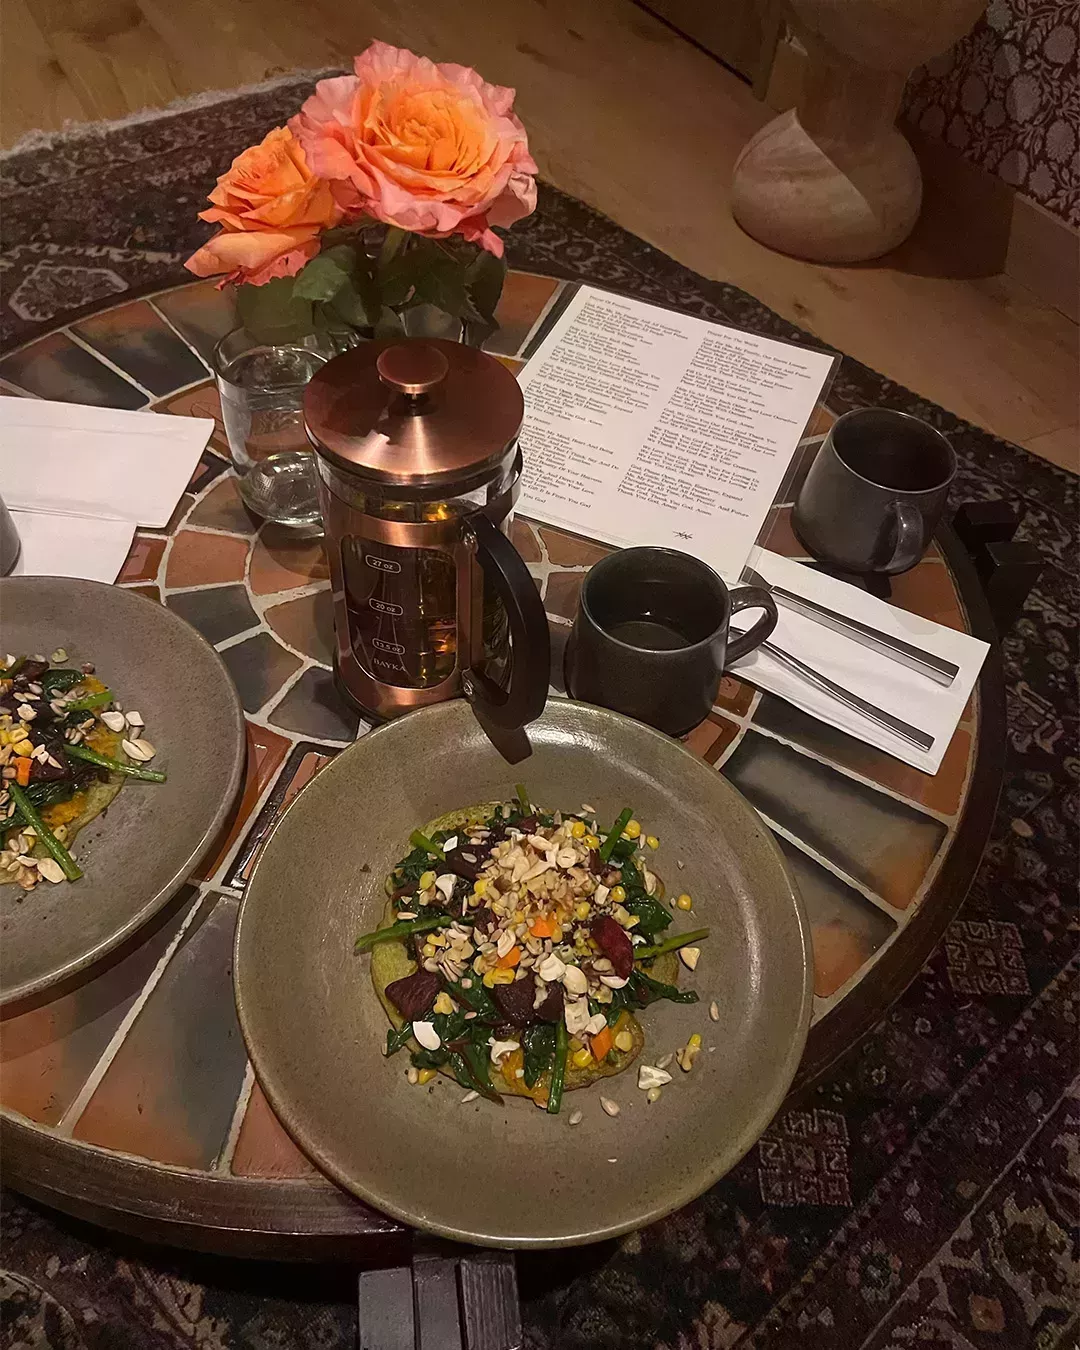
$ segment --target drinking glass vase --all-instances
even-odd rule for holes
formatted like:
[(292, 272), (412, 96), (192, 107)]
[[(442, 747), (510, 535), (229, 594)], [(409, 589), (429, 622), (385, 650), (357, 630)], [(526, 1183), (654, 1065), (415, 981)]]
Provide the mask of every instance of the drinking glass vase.
[(214, 350), (214, 365), (225, 427), (241, 496), (251, 511), (268, 520), (311, 532), (319, 528), (320, 518), (313, 454), (303, 426), (303, 392), (312, 375), (338, 351), (323, 334), (311, 333), (276, 344), (260, 341), (242, 327), (225, 334)]

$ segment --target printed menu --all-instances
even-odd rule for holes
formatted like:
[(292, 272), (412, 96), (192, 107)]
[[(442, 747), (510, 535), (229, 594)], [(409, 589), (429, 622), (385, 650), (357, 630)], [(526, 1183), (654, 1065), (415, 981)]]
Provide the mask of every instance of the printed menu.
[(738, 578), (836, 360), (830, 354), (756, 335), (583, 286), (577, 291), (519, 375), (527, 409), (520, 438), (524, 467), (520, 513), (618, 546), (665, 545), (694, 554), (727, 576)]

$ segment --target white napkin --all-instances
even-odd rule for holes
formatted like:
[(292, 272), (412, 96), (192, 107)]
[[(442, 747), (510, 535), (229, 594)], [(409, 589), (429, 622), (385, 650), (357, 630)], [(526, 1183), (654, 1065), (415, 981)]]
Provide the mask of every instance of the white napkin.
[(125, 521), (152, 529), (165, 527), (215, 427), (211, 419), (127, 411), (53, 401), (7, 396), (0, 398), (0, 493), (11, 510)]
[[(851, 586), (778, 554), (754, 548), (749, 565), (771, 582), (956, 663), (961, 672), (949, 687), (940, 686), (927, 677), (827, 627), (777, 604), (779, 619), (770, 641), (852, 692), (935, 737), (931, 751), (924, 752), (818, 690), (759, 649), (737, 663), (733, 669), (741, 678), (781, 697), (811, 715), (929, 774), (937, 773), (989, 648), (985, 642), (902, 610)], [(751, 610), (735, 621), (740, 628), (755, 616)]]

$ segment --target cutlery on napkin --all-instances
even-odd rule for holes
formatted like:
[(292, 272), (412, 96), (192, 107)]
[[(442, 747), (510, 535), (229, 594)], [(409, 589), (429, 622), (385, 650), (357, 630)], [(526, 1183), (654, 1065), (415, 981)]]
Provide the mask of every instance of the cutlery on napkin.
[(897, 608), (853, 586), (777, 554), (755, 548), (748, 562), (770, 585), (782, 587), (955, 664), (959, 672), (948, 687), (937, 684), (892, 658), (788, 606), (778, 606), (778, 622), (770, 641), (832, 681), (905, 722), (924, 730), (934, 741), (928, 750), (919, 749), (822, 690), (760, 648), (736, 664), (733, 672), (762, 689), (780, 696), (805, 712), (929, 774), (937, 773), (989, 648), (985, 642)]
[(0, 398), (0, 493), (11, 511), (24, 548), (15, 572), (31, 575), (66, 575), (113, 582), (126, 556), (136, 527), (164, 529), (187, 485), (215, 426), (211, 419), (137, 412), (5, 395)]

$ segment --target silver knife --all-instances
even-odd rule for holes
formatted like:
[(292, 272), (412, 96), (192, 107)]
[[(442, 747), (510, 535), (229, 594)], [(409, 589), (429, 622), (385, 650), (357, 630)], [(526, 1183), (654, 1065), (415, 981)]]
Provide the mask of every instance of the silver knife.
[(959, 667), (953, 663), (804, 597), (773, 584), (752, 568), (746, 565), (742, 572), (742, 580), (748, 584), (762, 587), (770, 591), (776, 601), (788, 608), (822, 624), (926, 676), (943, 687), (951, 685), (959, 673)]
[(860, 714), (920, 749), (929, 752), (934, 743), (934, 737), (858, 696), (783, 649), (776, 647), (770, 640), (761, 643), (758, 649), (769, 654), (777, 663), (790, 669), (808, 682)]

